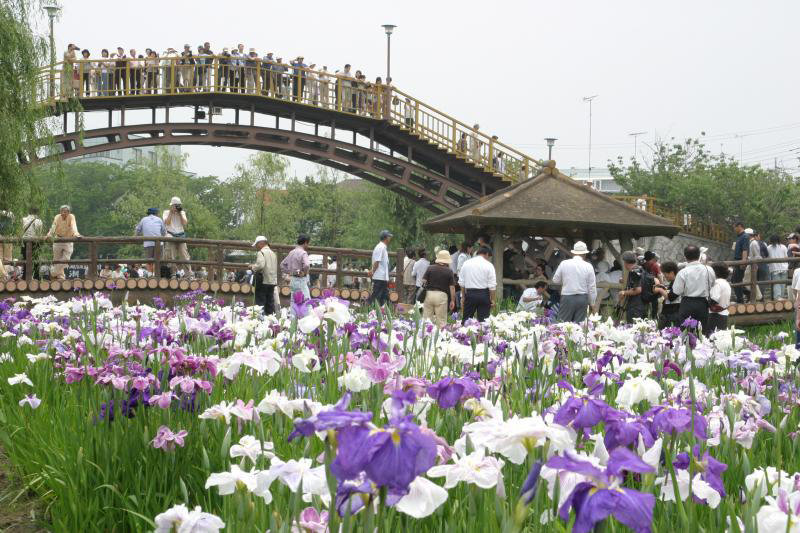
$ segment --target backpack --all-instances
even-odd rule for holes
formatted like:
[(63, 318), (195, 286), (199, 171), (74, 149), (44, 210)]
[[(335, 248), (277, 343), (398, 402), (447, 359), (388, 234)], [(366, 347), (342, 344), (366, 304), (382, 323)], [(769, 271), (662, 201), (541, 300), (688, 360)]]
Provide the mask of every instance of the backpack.
[(767, 246), (763, 240), (759, 240), (759, 246), (762, 258), (767, 258), (769, 257), (769, 253), (768, 248)]
[(657, 299), (657, 297), (654, 292), (655, 280), (654, 276), (644, 269), (642, 269), (641, 286), (642, 287), (641, 298), (644, 303), (651, 303)]

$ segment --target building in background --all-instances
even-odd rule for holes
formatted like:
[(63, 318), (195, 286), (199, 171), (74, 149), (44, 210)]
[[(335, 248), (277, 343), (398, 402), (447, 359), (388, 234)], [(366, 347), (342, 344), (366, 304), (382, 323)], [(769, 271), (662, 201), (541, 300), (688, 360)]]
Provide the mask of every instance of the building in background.
[(566, 172), (568, 176), (577, 181), (588, 183), (596, 190), (609, 194), (617, 194), (623, 192), (621, 187), (610, 174), (607, 169), (603, 168), (583, 169), (577, 169), (573, 167)]
[[(167, 153), (172, 157), (181, 157), (181, 149), (180, 145), (165, 145), (163, 146), (146, 146), (102, 151), (97, 153), (84, 155), (66, 160), (66, 162), (96, 162), (123, 166), (129, 163), (139, 164), (154, 163), (156, 162), (158, 151), (166, 149)], [(91, 146), (103, 143), (103, 139), (86, 139), (84, 142), (86, 146)]]

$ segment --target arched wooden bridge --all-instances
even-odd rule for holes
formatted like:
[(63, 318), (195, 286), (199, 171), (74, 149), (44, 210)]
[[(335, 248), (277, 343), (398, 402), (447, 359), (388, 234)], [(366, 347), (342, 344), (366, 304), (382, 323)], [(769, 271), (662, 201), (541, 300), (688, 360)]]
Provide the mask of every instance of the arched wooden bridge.
[[(392, 86), (360, 82), (347, 75), (334, 75), (305, 68), (278, 73), (271, 69), (276, 65), (255, 61), (255, 66), (232, 67), (227, 56), (208, 56), (208, 64), (183, 66), (178, 58), (164, 58), (149, 72), (126, 59), (124, 68), (100, 65), (95, 60), (60, 63), (42, 71), (38, 97), (54, 116), (62, 117), (62, 129), (53, 139), (59, 149), (58, 154), (29, 154), (29, 161), (58, 157), (63, 159), (115, 149), (168, 144), (230, 146), (273, 152), (326, 165), (378, 184), (407, 197), (434, 212), (443, 212), (473, 201), (538, 172), (541, 163), (492, 137), (431, 107)], [(90, 115), (104, 115), (106, 128), (82, 129)], [(127, 82), (113, 89), (106, 86), (116, 75)], [(149, 120), (134, 122), (134, 114), (147, 116)], [(185, 117), (174, 120), (180, 112)]]

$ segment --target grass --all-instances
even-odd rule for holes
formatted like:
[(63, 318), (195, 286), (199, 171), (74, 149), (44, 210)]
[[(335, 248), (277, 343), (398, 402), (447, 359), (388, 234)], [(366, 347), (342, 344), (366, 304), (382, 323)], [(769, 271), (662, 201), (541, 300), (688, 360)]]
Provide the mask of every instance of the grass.
[(0, 533), (38, 533), (47, 531), (44, 526), (48, 522), (45, 512), (45, 507), (41, 498), (27, 487), (23, 480), (16, 474), (15, 469), (6, 456), (0, 448)]

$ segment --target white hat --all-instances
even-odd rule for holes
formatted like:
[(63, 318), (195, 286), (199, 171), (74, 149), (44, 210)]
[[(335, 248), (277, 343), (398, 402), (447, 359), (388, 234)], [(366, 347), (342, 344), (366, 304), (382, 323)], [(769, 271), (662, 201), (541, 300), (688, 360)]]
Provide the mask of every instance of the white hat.
[(254, 247), (260, 242), (268, 242), (268, 240), (265, 236), (261, 235), (260, 235), (256, 237), (255, 240), (252, 245)]
[(752, 235), (754, 234), (754, 230), (751, 228), (746, 228), (744, 231), (745, 234)]
[(700, 247), (700, 252), (702, 253), (706, 253), (708, 250), (708, 248), (706, 247)]
[(577, 241), (571, 251), (572, 254), (577, 255), (583, 255), (589, 253), (587, 246), (583, 241)]
[(171, 206), (178, 205), (182, 204), (182, 203), (179, 197), (172, 197), (170, 204)]
[(452, 261), (451, 256), (448, 250), (442, 250), (438, 251), (436, 257), (435, 262), (449, 265)]

